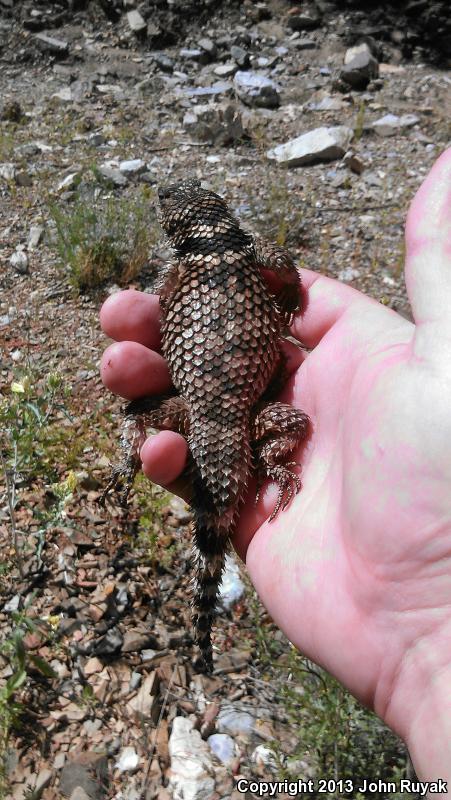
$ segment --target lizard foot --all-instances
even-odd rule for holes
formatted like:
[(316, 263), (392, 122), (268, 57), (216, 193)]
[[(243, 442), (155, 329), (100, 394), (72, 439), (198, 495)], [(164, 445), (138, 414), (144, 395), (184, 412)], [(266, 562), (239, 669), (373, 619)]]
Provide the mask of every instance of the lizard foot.
[(277, 482), (279, 487), (278, 499), (275, 507), (268, 520), (271, 521), (276, 517), (280, 510), (285, 510), (294, 496), (301, 488), (301, 481), (299, 477), (290, 467), (296, 466), (296, 462), (290, 462), (285, 465), (277, 465), (267, 469), (267, 477)]

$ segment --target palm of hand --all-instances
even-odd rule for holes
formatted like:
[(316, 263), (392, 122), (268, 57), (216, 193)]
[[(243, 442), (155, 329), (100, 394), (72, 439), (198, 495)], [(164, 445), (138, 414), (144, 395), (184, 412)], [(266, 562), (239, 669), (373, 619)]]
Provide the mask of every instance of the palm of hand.
[[(274, 506), (275, 488), (264, 493), (257, 506), (250, 492), (234, 542), (266, 607), (289, 637), (306, 655), (322, 664), (404, 736), (408, 727), (408, 712), (404, 709), (405, 691), (395, 691), (413, 661), (422, 663), (435, 650), (434, 668), (451, 660), (449, 611), (451, 600), (450, 562), (451, 556), (451, 331), (448, 319), (451, 290), (449, 255), (451, 251), (451, 149), (440, 158), (416, 196), (408, 215), (406, 281), (416, 325), (350, 288), (304, 271), (309, 306), (293, 327), (298, 339), (313, 349), (293, 375), (282, 399), (303, 408), (312, 418), (314, 432), (301, 453), (303, 489), (271, 524), (267, 520)], [(163, 359), (153, 350), (158, 347), (157, 298), (131, 291), (110, 297), (102, 310), (103, 330), (118, 341), (103, 354), (102, 377), (107, 387), (129, 399), (168, 390), (169, 378)], [(187, 446), (179, 435), (164, 431), (145, 444), (141, 452), (144, 470), (153, 480), (168, 485), (182, 472)], [(397, 709), (391, 712), (395, 692)]]
[[(449, 523), (451, 516), (451, 461), (448, 454), (451, 437), (450, 391), (444, 399), (443, 375), (447, 373), (451, 387), (451, 364), (443, 365), (439, 381), (432, 363), (418, 359), (413, 351), (415, 327), (401, 317), (354, 292), (350, 304), (298, 370), (289, 389), (290, 399), (314, 418), (314, 433), (302, 456), (303, 488), (284, 514), (271, 523), (265, 522), (253, 537), (247, 552), (247, 567), (260, 596), (277, 623), (303, 652), (329, 669), (358, 696), (384, 715), (404, 650), (446, 620), (451, 599), (451, 580), (442, 586), (451, 553)], [(432, 597), (441, 601), (431, 609)], [(440, 568), (435, 559), (446, 559)]]

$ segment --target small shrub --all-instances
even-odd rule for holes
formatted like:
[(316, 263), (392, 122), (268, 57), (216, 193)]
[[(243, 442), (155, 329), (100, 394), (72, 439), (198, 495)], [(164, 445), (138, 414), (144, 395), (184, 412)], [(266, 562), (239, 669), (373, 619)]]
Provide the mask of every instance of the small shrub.
[[(158, 238), (155, 209), (148, 190), (145, 187), (138, 199), (117, 198), (113, 196), (92, 198), (79, 195), (68, 209), (50, 202), (49, 210), (56, 229), (53, 241), (61, 266), (68, 271), (71, 284), (77, 292), (94, 289), (112, 281), (122, 286), (133, 280), (145, 266), (149, 258), (149, 250)], [(99, 183), (100, 179), (94, 172), (94, 177)]]

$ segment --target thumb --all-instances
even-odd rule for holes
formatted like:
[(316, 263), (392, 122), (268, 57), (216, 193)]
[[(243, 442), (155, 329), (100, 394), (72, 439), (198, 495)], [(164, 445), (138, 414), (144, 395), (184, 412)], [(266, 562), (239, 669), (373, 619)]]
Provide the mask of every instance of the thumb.
[(406, 228), (406, 258), (405, 275), (407, 290), (417, 328), (415, 338), (415, 353), (424, 357), (430, 356), (432, 337), (442, 336), (451, 343), (451, 148), (444, 152), (436, 162), (415, 196), (408, 213)]

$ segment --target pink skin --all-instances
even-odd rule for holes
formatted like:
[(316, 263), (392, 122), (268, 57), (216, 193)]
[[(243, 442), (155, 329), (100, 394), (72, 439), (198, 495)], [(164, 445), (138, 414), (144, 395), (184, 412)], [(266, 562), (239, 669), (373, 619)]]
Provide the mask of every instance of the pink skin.
[[(412, 203), (406, 226), (406, 282), (414, 314), (415, 325), (350, 287), (303, 269), (302, 276), (308, 299), (306, 311), (295, 319), (291, 333), (314, 351), (307, 355), (289, 346), (291, 377), (281, 398), (305, 410), (312, 419), (311, 437), (295, 456), (302, 464), (303, 489), (273, 522), (267, 522), (277, 496), (277, 486), (269, 484), (255, 506), (255, 490), (249, 493), (234, 543), (265, 606), (293, 643), (310, 658), (327, 668), (408, 742), (420, 778), (451, 778), (451, 751), (443, 756), (443, 738), (451, 742), (451, 639), (451, 207), (451, 148), (437, 161)], [(170, 384), (159, 355), (144, 348), (158, 342), (158, 307), (154, 297), (127, 290), (108, 299), (100, 312), (104, 333), (120, 341), (107, 349), (101, 366), (104, 385), (126, 398), (164, 391)], [(163, 432), (148, 439), (141, 452), (145, 474), (168, 487), (181, 472), (186, 456), (186, 442), (178, 434)], [(450, 719), (442, 717), (444, 708), (449, 709)]]

